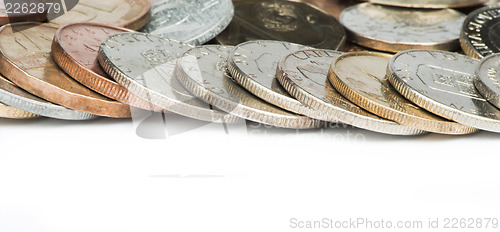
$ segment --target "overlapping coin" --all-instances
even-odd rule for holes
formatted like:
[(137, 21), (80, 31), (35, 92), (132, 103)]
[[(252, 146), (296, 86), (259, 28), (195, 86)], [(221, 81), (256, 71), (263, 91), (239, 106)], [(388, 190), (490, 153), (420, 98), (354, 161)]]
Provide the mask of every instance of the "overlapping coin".
[[(101, 116), (120, 118), (127, 118), (131, 115), (129, 106), (120, 103), (93, 92), (74, 80), (58, 67), (51, 57), (51, 48), (52, 40), (58, 28), (49, 25), (34, 23), (19, 23), (3, 26), (0, 30), (0, 72), (8, 79), (21, 88), (34, 95), (54, 103), (71, 109)], [(16, 32), (12, 31), (16, 28)]]
[(198, 99), (183, 87), (174, 76), (173, 72), (177, 61), (186, 51), (192, 48), (192, 46), (170, 39), (155, 35), (143, 33), (130, 33), (129, 32), (112, 35), (105, 40), (100, 47), (98, 59), (104, 70), (116, 81), (132, 93), (155, 105), (178, 114), (205, 121), (216, 122), (229, 122), (238, 121), (237, 117), (216, 109), (202, 101)]
[(474, 84), (479, 93), (487, 100), (498, 108), (500, 108), (500, 54), (497, 53), (489, 56), (483, 59), (475, 71), (474, 80)]
[(462, 28), (460, 38), (460, 43), (466, 55), (476, 58), (482, 58), (489, 55), (500, 52), (500, 6), (493, 6), (491, 7), (486, 7), (475, 10), (467, 16)]
[(466, 16), (464, 14), (452, 9), (431, 10), (417, 9), (411, 9), (385, 6), (368, 3), (363, 3), (350, 7), (343, 11), (340, 17), (340, 21), (346, 28), (350, 40), (363, 46), (377, 50), (392, 52), (396, 52), (409, 49), (422, 48), (447, 50), (454, 51), (460, 48), (459, 41), (460, 29)]
[(337, 50), (344, 46), (345, 38), (345, 32), (342, 26), (333, 16), (314, 6), (300, 1), (280, 0), (266, 1), (268, 0), (246, 0), (242, 1), (235, 1), (235, 14), (233, 20), (226, 30), (216, 37), (217, 41), (221, 44), (234, 46), (247, 41), (258, 40), (271, 40), (286, 41), (305, 45), (313, 47)]
[(212, 39), (226, 28), (232, 20), (234, 13), (234, 7), (231, 0), (193, 0), (189, 1), (181, 0), (158, 0), (152, 6), (152, 15), (151, 19), (145, 27), (141, 29), (142, 32), (155, 34), (189, 44), (196, 45), (200, 45), (205, 43)]
[(470, 7), (475, 6), (486, 3), (489, 0), (417, 0), (419, 1), (411, 0), (363, 0), (368, 1), (377, 4), (385, 5), (402, 7), (417, 8), (449, 8)]
[(381, 118), (362, 109), (345, 98), (336, 91), (331, 85), (327, 77), (332, 62), (344, 53), (328, 50), (306, 50), (298, 51), (284, 57), (279, 64), (277, 78), (286, 90), (299, 101), (321, 113), (321, 117), (316, 119), (334, 122), (341, 122), (365, 129), (382, 133), (397, 135), (412, 135), (426, 133), (413, 127), (404, 126), (388, 120)]
[(446, 118), (468, 126), (484, 130), (496, 132), (500, 132), (500, 110), (491, 104), (478, 93), (473, 83), (473, 78), (475, 70), (479, 64), (479, 61), (471, 57), (449, 52), (434, 50), (408, 50), (400, 53), (394, 56), (391, 60), (388, 71), (390, 81), (397, 91), (417, 105), (431, 112)]
[(227, 71), (227, 57), (233, 48), (219, 45), (212, 45), (194, 48), (186, 52), (181, 59), (177, 62), (176, 75), (183, 85), (195, 95), (206, 102), (230, 113), (249, 120), (266, 124), (278, 127), (298, 129), (311, 128), (316, 128), (324, 124), (317, 120), (295, 114), (269, 104), (248, 92), (232, 80)]

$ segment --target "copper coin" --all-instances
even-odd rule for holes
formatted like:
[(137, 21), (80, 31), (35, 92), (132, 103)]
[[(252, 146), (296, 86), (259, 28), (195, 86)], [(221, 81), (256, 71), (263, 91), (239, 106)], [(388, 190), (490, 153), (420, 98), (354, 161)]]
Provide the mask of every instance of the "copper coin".
[[(0, 0), (0, 25), (3, 25), (16, 22), (22, 22), (31, 21), (40, 22), (46, 19), (47, 14), (45, 12), (38, 12), (38, 8), (28, 8), (32, 12), (22, 13), (20, 6), (19, 9), (14, 3), (20, 4), (23, 3), (27, 4), (28, 3), (23, 1), (17, 2), (12, 0), (5, 3), (5, 0)], [(42, 2), (40, 1), (33, 1), (33, 0), (30, 3)]]
[(70, 76), (85, 86), (107, 97), (132, 106), (148, 110), (161, 111), (161, 109), (142, 99), (132, 94), (126, 89), (113, 80), (101, 67), (97, 58), (100, 45), (108, 36), (123, 32), (132, 32), (131, 30), (94, 23), (76, 23), (65, 25), (59, 29), (54, 37), (52, 45), (52, 55), (56, 63)]
[(79, 0), (78, 4), (72, 9), (61, 16), (50, 21), (49, 23), (53, 25), (60, 26), (72, 23), (81, 22), (89, 22), (100, 23), (113, 26), (124, 27), (135, 30), (142, 28), (148, 21), (151, 14), (150, 9), (151, 5), (148, 0)]
[[(57, 27), (38, 23), (17, 23), (3, 26), (0, 30), (0, 71), (6, 78), (10, 80), (18, 86), (39, 97), (68, 108), (101, 116), (124, 118), (130, 117), (130, 107), (118, 102), (105, 97), (94, 92), (77, 82), (59, 68), (50, 55), (52, 39), (57, 31)], [(17, 32), (13, 32), (14, 27)]]

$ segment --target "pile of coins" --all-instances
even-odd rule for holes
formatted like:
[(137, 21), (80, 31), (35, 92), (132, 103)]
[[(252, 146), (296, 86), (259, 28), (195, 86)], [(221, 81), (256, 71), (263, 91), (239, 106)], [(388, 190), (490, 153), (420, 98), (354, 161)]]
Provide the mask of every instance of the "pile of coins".
[(280, 0), (158, 0), (151, 4), (148, 0), (81, 0), (64, 14), (52, 17), (48, 7), (36, 15), (24, 13), (21, 17), (11, 13), (6, 0), (0, 17), (0, 59), (0, 117), (20, 119), (46, 117), (64, 120), (87, 120), (99, 117), (130, 118), (132, 110), (167, 111), (203, 121), (229, 123), (247, 120), (277, 127), (296, 129), (321, 128), (330, 123), (341, 123), (368, 130), (393, 135), (415, 135), (429, 133), (461, 135), (483, 130), (500, 133), (500, 7), (497, 3), (484, 0), (372, 0), (368, 1), (312, 0), (302, 1)]

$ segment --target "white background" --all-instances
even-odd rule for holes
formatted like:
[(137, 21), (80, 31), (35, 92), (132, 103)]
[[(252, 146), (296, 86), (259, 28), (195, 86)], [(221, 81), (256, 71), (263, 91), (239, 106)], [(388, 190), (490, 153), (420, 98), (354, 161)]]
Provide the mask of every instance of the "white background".
[[(104, 119), (85, 122), (70, 122), (47, 119), (21, 121), (0, 119), (0, 232), (59, 232), (120, 231), (125, 232), (222, 231), (391, 231), (361, 228), (341, 229), (292, 229), (290, 219), (307, 220), (365, 218), (372, 220), (421, 220), (427, 222), (428, 218), (471, 217), (489, 217), (500, 218), (500, 172), (498, 151), (500, 135), (484, 132), (466, 136), (429, 135), (409, 137), (388, 136), (351, 128), (300, 131), (258, 128), (249, 129), (244, 125), (230, 125), (225, 132), (221, 124), (210, 124), (198, 128), (199, 122), (167, 114), (167, 125), (155, 124), (149, 126), (175, 135), (159, 140), (143, 139), (135, 133), (140, 121)], [(428, 231), (427, 229), (392, 229), (392, 231)], [(500, 230), (471, 229), (447, 231), (496, 231)]]

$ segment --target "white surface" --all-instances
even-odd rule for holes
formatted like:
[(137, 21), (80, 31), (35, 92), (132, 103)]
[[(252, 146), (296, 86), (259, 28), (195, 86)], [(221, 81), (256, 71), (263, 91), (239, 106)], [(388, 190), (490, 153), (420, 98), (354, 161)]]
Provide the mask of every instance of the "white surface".
[[(69, 122), (46, 119), (19, 121), (0, 119), (0, 232), (99, 232), (232, 231), (385, 231), (362, 228), (354, 229), (291, 229), (290, 218), (305, 220), (364, 218), (372, 220), (422, 220), (426, 225), (429, 218), (466, 217), (500, 217), (500, 174), (498, 150), (499, 135), (485, 132), (461, 137), (430, 135), (415, 137), (394, 137), (353, 129), (312, 130), (299, 132), (276, 129), (246, 131), (246, 126), (236, 125), (228, 127), (228, 135), (220, 124), (212, 124), (160, 140), (147, 140), (136, 135), (137, 121), (103, 119), (87, 122)], [(168, 114), (168, 132), (193, 127), (198, 123)], [(393, 229), (393, 231), (428, 231), (424, 229)], [(471, 231), (496, 231), (500, 230), (472, 229)]]

